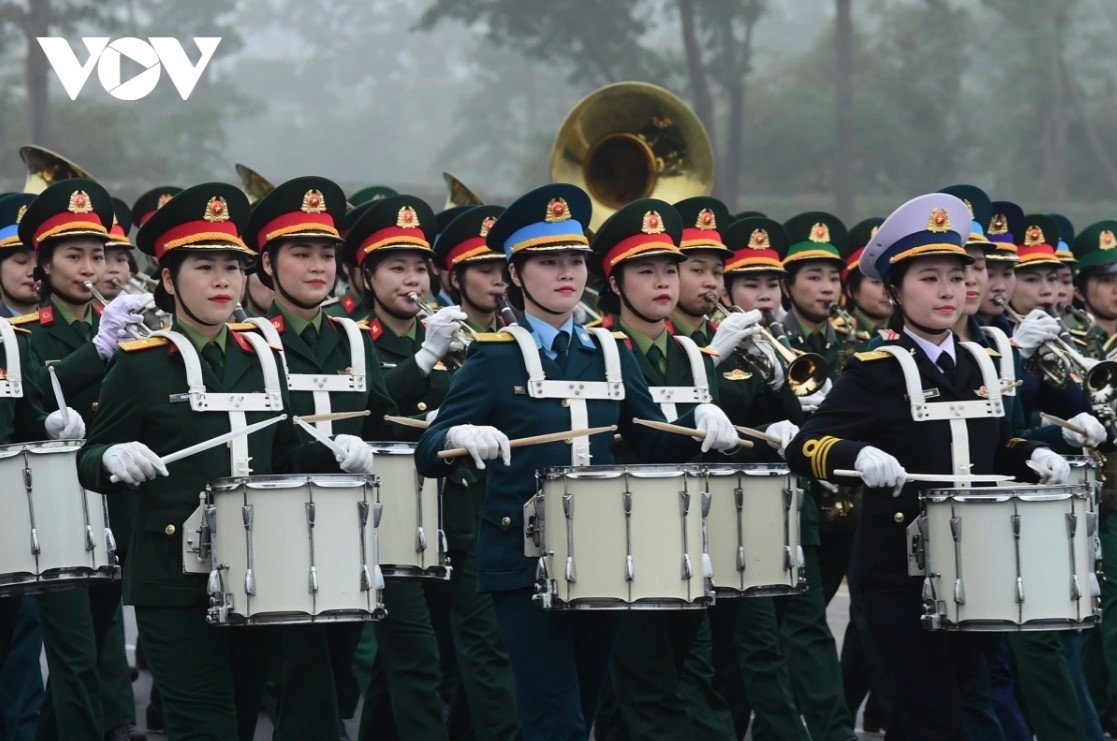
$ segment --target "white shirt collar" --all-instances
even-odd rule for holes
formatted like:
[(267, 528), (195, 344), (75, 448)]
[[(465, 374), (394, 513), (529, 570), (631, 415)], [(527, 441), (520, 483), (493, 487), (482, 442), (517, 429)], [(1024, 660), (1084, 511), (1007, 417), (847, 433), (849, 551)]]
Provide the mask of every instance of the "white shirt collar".
[(946, 338), (939, 346), (919, 336), (905, 326), (903, 332), (913, 340), (924, 352), (932, 363), (936, 364), (940, 355), (945, 352), (956, 362), (957, 360), (955, 340), (953, 331), (948, 332)]

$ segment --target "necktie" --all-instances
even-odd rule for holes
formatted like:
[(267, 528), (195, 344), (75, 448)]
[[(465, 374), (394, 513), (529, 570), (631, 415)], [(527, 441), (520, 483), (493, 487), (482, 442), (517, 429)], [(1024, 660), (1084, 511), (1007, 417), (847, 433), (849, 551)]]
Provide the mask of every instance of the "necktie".
[(559, 331), (553, 340), (551, 348), (556, 355), (555, 361), (561, 369), (565, 371), (569, 342), (569, 334), (565, 331)]
[(656, 345), (652, 345), (647, 352), (646, 356), (649, 362), (658, 369), (661, 374), (665, 374), (666, 370), (666, 358), (662, 350)]
[(72, 326), (76, 329), (77, 333), (83, 340), (88, 341), (92, 339), (92, 324), (81, 320), (73, 322)]
[(216, 377), (220, 380), (223, 378), (223, 353), (215, 343), (211, 342), (205, 345), (201, 351), (201, 357), (205, 360)]
[(317, 352), (318, 336), (318, 329), (312, 324), (308, 324), (306, 328), (300, 333), (300, 338), (312, 352)]
[(939, 356), (936, 363), (946, 378), (952, 382), (954, 379), (954, 373), (956, 366), (955, 361), (948, 352), (942, 351)]

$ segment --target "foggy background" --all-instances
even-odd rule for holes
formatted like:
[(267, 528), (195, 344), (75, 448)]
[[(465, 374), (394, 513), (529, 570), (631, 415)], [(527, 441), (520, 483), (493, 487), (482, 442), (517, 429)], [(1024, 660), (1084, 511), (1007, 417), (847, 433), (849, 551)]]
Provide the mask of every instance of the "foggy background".
[[(331, 0), (111, 0), (0, 0), (0, 191), (22, 189), (25, 175), (17, 147), (32, 142), (66, 154), (129, 203), (150, 186), (238, 180), (232, 164), (243, 162), (275, 183), (306, 173), (332, 177), (349, 192), (374, 183), (421, 195), (439, 208), (446, 197), (441, 172), (448, 169), (488, 202), (506, 203), (525, 190), (548, 181), (550, 148), (561, 120), (580, 98), (609, 81), (642, 80), (663, 85), (690, 103), (713, 139), (717, 163), (716, 193), (734, 210), (759, 209), (781, 220), (806, 209), (832, 210), (848, 222), (885, 214), (905, 199), (955, 182), (974, 182), (996, 199), (1016, 200), (1028, 211), (1062, 211), (1080, 225), (1117, 214), (1117, 6), (1113, 0)], [(224, 38), (189, 101), (182, 101), (165, 73), (153, 94), (138, 102), (117, 101), (102, 90), (95, 69), (77, 101), (70, 101), (34, 38), (65, 35), (81, 62), (87, 57), (80, 36), (177, 37), (193, 62), (198, 56), (193, 36)], [(141, 70), (125, 59), (123, 80)]]

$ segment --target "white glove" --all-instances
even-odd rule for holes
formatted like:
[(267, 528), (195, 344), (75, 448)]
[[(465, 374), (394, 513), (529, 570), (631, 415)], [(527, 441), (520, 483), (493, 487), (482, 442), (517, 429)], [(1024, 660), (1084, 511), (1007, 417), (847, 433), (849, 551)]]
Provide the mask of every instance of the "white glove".
[(127, 329), (128, 325), (137, 325), (143, 322), (142, 313), (152, 298), (151, 294), (121, 294), (107, 305), (102, 312), (98, 331), (92, 341), (100, 357), (104, 360), (111, 358), (119, 342), (131, 337)]
[(718, 353), (714, 363), (720, 365), (729, 359), (734, 351), (745, 338), (760, 331), (759, 323), (762, 318), (761, 312), (754, 310), (744, 312), (730, 312), (719, 325), (708, 346)]
[(855, 469), (861, 473), (863, 482), (866, 487), (875, 488), (893, 487), (893, 496), (898, 496), (906, 480), (906, 471), (895, 457), (873, 446), (867, 446), (860, 451), (854, 463)]
[(424, 418), (427, 423), (430, 424), (434, 422), (437, 417), (439, 411), (438, 407), (427, 412)]
[(744, 343), (743, 347), (748, 355), (759, 359), (768, 367), (773, 368), (773, 375), (766, 383), (772, 390), (777, 391), (783, 387), (785, 380), (785, 374), (783, 365), (772, 346), (767, 341), (750, 341)]
[(832, 387), (831, 379), (827, 378), (821, 388), (817, 391), (811, 394), (799, 397), (798, 400), (804, 413), (810, 413), (816, 411), (825, 399)]
[(707, 433), (704, 438), (694, 438), (702, 441), (701, 451), (705, 453), (714, 447), (722, 452), (732, 452), (740, 447), (740, 439), (732, 423), (722, 410), (716, 405), (706, 403), (695, 406), (694, 415), (696, 429), (703, 430)]
[(1096, 448), (1105, 442), (1108, 437), (1107, 431), (1095, 416), (1084, 411), (1067, 421), (1085, 429), (1085, 435), (1063, 428), (1062, 435), (1067, 444), (1079, 448), (1085, 447)]
[(84, 420), (74, 409), (67, 407), (68, 424), (64, 423), (62, 410), (50, 412), (45, 421), (45, 428), (49, 439), (82, 439), (85, 434), (85, 427)]
[(1018, 348), (1022, 358), (1027, 359), (1031, 357), (1042, 344), (1058, 336), (1060, 329), (1059, 321), (1039, 309), (1034, 309), (1017, 325), (1013, 333), (1013, 342)]
[(1048, 448), (1037, 448), (1030, 456), (1028, 464), (1039, 475), (1041, 484), (1064, 484), (1070, 476), (1070, 468), (1064, 458)]
[(344, 451), (344, 455), (337, 456), (337, 461), (341, 470), (346, 473), (361, 474), (370, 474), (373, 469), (373, 454), (371, 449), (360, 437), (346, 434), (335, 435), (334, 442)]
[(144, 481), (154, 479), (158, 475), (169, 476), (167, 469), (158, 456), (148, 447), (138, 441), (110, 446), (102, 456), (102, 466), (107, 473), (130, 485), (138, 485)]
[(769, 441), (769, 445), (773, 448), (777, 450), (780, 456), (784, 458), (786, 448), (792, 439), (797, 435), (799, 430), (798, 426), (788, 420), (782, 420), (768, 426), (765, 432), (779, 438), (779, 442), (775, 442)]
[(415, 357), (417, 364), (424, 375), (429, 375), (436, 363), (444, 357), (450, 349), (456, 331), (461, 323), (467, 319), (467, 315), (461, 311), (459, 306), (455, 305), (441, 308), (426, 321), (426, 337)]
[(510, 459), (511, 455), (508, 437), (495, 427), (487, 426), (477, 426), (466, 424), (451, 427), (446, 433), (444, 447), (448, 449), (453, 448), (465, 448), (472, 457), (478, 469), (486, 468), (485, 460), (502, 459), (505, 465), (510, 465)]
[(574, 307), (572, 313), (573, 320), (577, 324), (586, 324), (591, 318), (587, 307), (582, 302), (578, 302)]

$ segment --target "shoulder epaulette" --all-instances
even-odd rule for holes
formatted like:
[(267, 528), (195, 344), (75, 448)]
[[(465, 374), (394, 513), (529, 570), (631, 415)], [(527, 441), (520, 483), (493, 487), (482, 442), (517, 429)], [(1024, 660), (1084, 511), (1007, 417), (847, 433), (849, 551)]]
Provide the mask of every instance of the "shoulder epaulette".
[(339, 303), (340, 301), (339, 297), (334, 296), (322, 302), (320, 305), (323, 308)]
[(25, 324), (37, 322), (39, 319), (39, 312), (35, 312), (15, 317), (9, 318), (8, 321), (12, 326), (17, 326)]
[(367, 331), (369, 327), (368, 319), (363, 319), (356, 322), (358, 329), (362, 331)]
[(881, 350), (875, 350), (869, 351), (855, 353), (854, 356), (857, 360), (864, 362), (883, 359), (892, 357), (891, 353)]
[(161, 337), (149, 337), (132, 340), (122, 341), (118, 343), (119, 348), (126, 352), (131, 352), (169, 345), (171, 340)]
[(620, 340), (627, 340), (628, 338), (627, 333), (620, 331), (615, 331), (611, 333), (614, 338)]
[(719, 353), (714, 349), (710, 346), (700, 347), (699, 350), (700, 352), (714, 357), (719, 357)]
[(602, 318), (597, 318), (585, 323), (583, 326), (587, 328), (593, 328), (604, 325)]
[(476, 333), (474, 336), (474, 340), (482, 342), (502, 342), (515, 341), (515, 338), (512, 334), (504, 332), (487, 332), (483, 333)]
[(996, 350), (990, 347), (986, 347), (985, 349), (989, 356), (996, 358), (1000, 358), (1001, 356)]
[(899, 338), (899, 333), (894, 330), (890, 329), (882, 329), (878, 330), (878, 334), (882, 339), (886, 340), (891, 341), (895, 340)]
[(234, 323), (228, 323), (227, 326), (230, 330), (237, 331), (258, 331), (259, 328), (253, 322), (238, 322)]
[(1106, 340), (1103, 345), (1103, 353), (1106, 354), (1112, 349), (1114, 345), (1117, 340), (1117, 333)]

